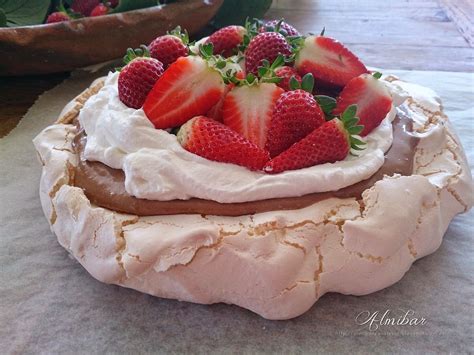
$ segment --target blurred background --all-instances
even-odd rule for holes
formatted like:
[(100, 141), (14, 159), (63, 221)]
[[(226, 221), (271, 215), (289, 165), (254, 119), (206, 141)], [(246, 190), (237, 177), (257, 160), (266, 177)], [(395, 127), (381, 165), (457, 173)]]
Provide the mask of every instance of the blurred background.
[[(175, 0), (161, 1), (163, 5), (140, 9), (158, 1), (156, 0), (120, 0), (108, 11), (119, 14), (91, 18), (87, 17), (64, 23), (23, 27), (0, 27), (0, 98), (0, 137), (5, 136), (17, 123), (40, 94), (68, 78), (73, 67), (81, 67), (81, 59), (91, 65), (94, 60), (93, 56), (84, 53), (102, 53), (104, 59), (119, 58), (126, 48), (144, 43), (178, 24), (189, 29), (193, 39), (197, 39), (224, 25), (242, 23), (247, 16), (268, 19), (284, 19), (304, 34), (309, 32), (318, 33), (325, 27), (327, 36), (337, 38), (354, 52), (369, 66), (388, 69), (429, 70), (461, 72), (473, 72), (474, 64), (474, 0), (358, 0), (300, 0), (296, 1), (288, 0)], [(26, 25), (28, 21), (45, 22), (48, 14), (57, 10), (57, 1), (50, 4), (38, 18), (38, 8), (31, 8), (32, 4), (38, 7), (42, 0), (0, 0), (0, 25), (7, 26)], [(39, 67), (26, 69), (21, 66), (32, 62), (41, 64), (40, 69), (48, 71), (60, 51), (71, 54), (72, 63), (65, 63), (67, 69), (53, 68), (54, 74), (36, 75)], [(18, 16), (18, 7), (25, 6), (28, 16)], [(65, 0), (66, 7), (71, 0)], [(68, 36), (76, 36), (72, 41)]]

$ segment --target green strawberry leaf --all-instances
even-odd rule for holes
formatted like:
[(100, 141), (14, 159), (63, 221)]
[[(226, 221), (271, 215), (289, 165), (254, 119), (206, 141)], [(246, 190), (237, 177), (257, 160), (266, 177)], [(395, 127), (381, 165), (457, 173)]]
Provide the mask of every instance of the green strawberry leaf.
[(318, 103), (325, 114), (325, 115), (330, 116), (332, 115), (332, 112), (336, 106), (337, 103), (335, 99), (329, 96), (323, 95), (316, 95), (315, 98)]
[(9, 27), (42, 24), (51, 5), (51, 0), (0, 0), (0, 26), (11, 26)]
[(159, 4), (159, 1), (155, 0), (120, 0), (118, 5), (110, 12), (113, 13), (117, 13), (129, 11), (139, 9), (155, 6)]
[(349, 127), (353, 127), (358, 123), (359, 119), (360, 118), (354, 117), (349, 119), (345, 121), (344, 122), (345, 126), (349, 128)]
[(357, 135), (361, 133), (364, 128), (364, 126), (360, 125), (356, 125), (358, 126), (355, 126), (347, 128), (347, 131), (352, 135)]
[(308, 73), (303, 76), (301, 85), (301, 89), (310, 93), (312, 93), (314, 85), (314, 78), (312, 74), (310, 73)]
[(273, 0), (225, 0), (223, 4), (220, 8), (217, 14), (211, 22), (211, 23), (216, 29), (230, 25), (243, 25), (247, 17), (250, 18), (261, 18), (271, 6)]
[(290, 77), (289, 86), (291, 90), (296, 90), (301, 88), (301, 86), (300, 84), (294, 75)]
[(355, 117), (357, 112), (357, 105), (353, 104), (353, 105), (348, 106), (342, 114), (341, 117), (342, 121), (346, 124), (349, 120)]
[(378, 72), (374, 72), (372, 75), (374, 78), (379, 79), (382, 77), (382, 73)]
[(7, 25), (7, 20), (6, 15), (3, 9), (0, 9), (0, 27), (6, 27)]

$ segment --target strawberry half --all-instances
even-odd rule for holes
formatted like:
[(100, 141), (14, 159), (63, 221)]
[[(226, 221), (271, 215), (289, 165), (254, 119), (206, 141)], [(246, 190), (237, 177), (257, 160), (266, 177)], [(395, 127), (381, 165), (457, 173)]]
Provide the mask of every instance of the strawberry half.
[(234, 54), (234, 50), (241, 44), (246, 33), (246, 29), (241, 26), (229, 26), (222, 28), (215, 32), (207, 39), (205, 43), (213, 43), (213, 53), (223, 55), (224, 57), (228, 57)]
[(231, 163), (243, 166), (253, 170), (261, 170), (269, 159), (268, 153), (223, 124), (203, 116), (199, 116), (191, 119), (181, 127), (177, 135), (178, 142), (188, 151), (210, 160), (227, 163)]
[[(305, 137), (326, 122), (324, 113), (311, 93), (313, 88), (314, 80), (310, 73), (304, 77), (302, 85), (304, 89), (298, 89), (283, 93), (277, 100), (273, 111), (266, 144), (266, 148), (269, 152), (271, 157), (274, 157), (286, 150), (292, 145)], [(297, 84), (299, 82), (291, 82)]]
[(296, 57), (295, 66), (301, 76), (311, 72), (318, 82), (330, 86), (336, 86), (340, 87), (344, 86), (353, 78), (369, 71), (364, 65), (353, 53), (337, 40), (328, 37), (320, 36), (308, 36), (304, 41), (303, 45)]
[(189, 52), (187, 45), (189, 41), (188, 35), (186, 31), (182, 32), (179, 26), (173, 30), (166, 35), (160, 36), (155, 39), (150, 43), (148, 47), (150, 52), (151, 57), (155, 58), (161, 61), (166, 69), (171, 63), (175, 62), (178, 58), (183, 56), (187, 56)]
[(148, 94), (156, 82), (163, 75), (163, 66), (161, 62), (154, 58), (150, 58), (145, 46), (142, 46), (145, 48), (133, 50), (129, 48), (127, 54), (124, 58), (125, 63), (127, 63), (125, 67), (121, 69), (118, 79), (118, 90), (119, 98), (126, 106), (137, 109), (142, 107)]
[(359, 123), (364, 126), (364, 130), (361, 132), (361, 136), (365, 136), (378, 126), (390, 111), (392, 106), (392, 98), (388, 89), (379, 79), (381, 73), (375, 73), (374, 75), (368, 74), (364, 74), (352, 79), (344, 88), (337, 100), (337, 105), (332, 114), (339, 115), (349, 106), (355, 104), (357, 105), (357, 112), (356, 114), (359, 118)]
[(220, 99), (225, 89), (225, 84), (219, 72), (210, 67), (206, 61), (198, 56), (179, 57), (163, 74), (163, 75), (156, 83), (146, 99), (143, 108), (147, 116), (156, 128), (163, 129), (175, 127), (179, 126), (195, 116), (207, 113)]
[(258, 146), (263, 149), (267, 141), (268, 129), (271, 119), (274, 106), (276, 102), (284, 90), (272, 83), (261, 83), (253, 85), (246, 85), (235, 87), (226, 95), (222, 110), (223, 123)]
[(280, 55), (287, 56), (291, 56), (291, 48), (284, 36), (276, 32), (265, 32), (259, 34), (252, 39), (245, 51), (245, 62), (246, 72), (256, 74), (259, 66), (262, 66), (264, 59), (271, 63)]
[(336, 118), (323, 124), (297, 143), (293, 144), (290, 148), (268, 162), (264, 167), (264, 171), (271, 174), (279, 173), (288, 170), (294, 170), (313, 166), (318, 164), (331, 163), (342, 160), (346, 158), (351, 148), (358, 150), (363, 149), (359, 146), (366, 144), (351, 135), (360, 133), (363, 127), (357, 125), (358, 120), (355, 116), (356, 108), (353, 104), (342, 114), (341, 119)]

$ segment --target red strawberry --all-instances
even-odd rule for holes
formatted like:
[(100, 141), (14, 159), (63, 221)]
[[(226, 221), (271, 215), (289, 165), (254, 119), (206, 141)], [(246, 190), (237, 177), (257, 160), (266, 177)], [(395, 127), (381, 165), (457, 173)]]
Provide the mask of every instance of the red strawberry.
[(261, 84), (237, 86), (227, 94), (223, 105), (222, 112), (223, 122), (228, 126), (258, 146), (263, 149), (266, 143), (268, 129), (271, 119), (273, 109), (276, 102), (284, 90), (271, 83), (261, 83)]
[(67, 13), (58, 11), (59, 12), (54, 12), (50, 14), (47, 18), (46, 22), (47, 24), (68, 21), (71, 19)]
[(199, 56), (179, 57), (163, 74), (163, 75), (156, 83), (146, 99), (143, 108), (147, 116), (156, 128), (164, 129), (179, 126), (195, 116), (205, 114), (220, 100), (225, 88), (225, 84), (219, 72), (208, 66), (207, 62)]
[(112, 8), (114, 8), (118, 5), (119, 1), (120, 0), (110, 0), (106, 2), (106, 5)]
[(163, 73), (163, 66), (161, 62), (153, 58), (147, 57), (137, 57), (135, 52), (129, 48), (125, 61), (128, 63), (120, 72), (118, 80), (118, 91), (120, 100), (128, 107), (139, 109), (143, 105), (148, 94), (153, 86)]
[(266, 59), (271, 64), (278, 56), (280, 54), (284, 56), (291, 56), (291, 48), (285, 37), (278, 33), (274, 32), (265, 32), (259, 34), (252, 39), (245, 51), (245, 60), (246, 72), (256, 74), (258, 67), (262, 66), (262, 61)]
[(278, 68), (274, 71), (276, 76), (277, 76), (283, 79), (277, 84), (277, 85), (287, 91), (291, 90), (289, 83), (290, 83), (290, 78), (294, 76), (297, 81), (301, 84), (301, 77), (293, 67), (285, 66), (283, 66)]
[(227, 163), (231, 163), (243, 166), (253, 170), (261, 170), (269, 159), (268, 153), (229, 128), (225, 125), (203, 116), (197, 116), (190, 120), (181, 127), (177, 135), (177, 139), (184, 148), (193, 153), (210, 160)]
[[(291, 25), (283, 21), (276, 20), (273, 20), (266, 22), (263, 26), (259, 28), (259, 32), (261, 33), (266, 32), (278, 32), (285, 36), (300, 36), (300, 34), (298, 30), (297, 30)], [(277, 28), (277, 27), (279, 23), (279, 28)]]
[(294, 170), (325, 163), (331, 163), (342, 160), (346, 158), (351, 148), (360, 150), (359, 145), (365, 144), (351, 135), (356, 134), (363, 128), (360, 126), (354, 126), (358, 123), (355, 117), (356, 106), (352, 105), (342, 114), (342, 121), (336, 118), (323, 124), (297, 143), (293, 144), (290, 148), (268, 162), (264, 168), (265, 172), (273, 174), (279, 173), (288, 170)]
[(98, 5), (91, 11), (90, 16), (93, 17), (105, 15), (108, 13), (109, 9), (107, 6), (101, 3), (101, 4)]
[(350, 105), (357, 104), (357, 116), (360, 120), (359, 123), (364, 126), (364, 130), (360, 133), (362, 137), (368, 134), (377, 127), (390, 111), (392, 106), (392, 98), (388, 89), (378, 78), (380, 74), (375, 77), (369, 74), (363, 74), (353, 79), (345, 86), (337, 100), (337, 105), (332, 114), (339, 115)]
[[(226, 95), (236, 86), (232, 83), (228, 83), (230, 84), (227, 84), (225, 89), (220, 99), (209, 111), (206, 115), (206, 116), (215, 120), (218, 121), (222, 122), (222, 109)], [(235, 73), (235, 77), (238, 79), (243, 80), (245, 79), (245, 75), (243, 71), (239, 71)]]
[(71, 5), (71, 9), (75, 12), (79, 13), (85, 16), (89, 16), (92, 11), (100, 2), (100, 0), (74, 0)]
[(364, 65), (354, 54), (341, 43), (334, 39), (322, 36), (308, 36), (304, 41), (302, 47), (297, 56), (295, 66), (301, 76), (307, 73), (312, 73), (316, 80), (324, 84), (331, 86), (344, 86), (353, 78), (369, 71)]
[(161, 61), (166, 69), (170, 64), (176, 61), (179, 57), (183, 57), (188, 55), (189, 51), (187, 46), (188, 42), (188, 36), (186, 32), (182, 33), (179, 26), (168, 34), (158, 37), (152, 41), (148, 47), (150, 52), (151, 57), (155, 58)]
[(220, 54), (226, 57), (233, 55), (233, 50), (241, 43), (246, 32), (245, 28), (241, 26), (229, 26), (222, 28), (215, 32), (207, 39), (205, 43), (213, 43), (213, 54)]
[(266, 144), (266, 148), (269, 152), (270, 156), (274, 157), (286, 150), (292, 145), (305, 137), (317, 128), (326, 122), (323, 112), (314, 98), (313, 95), (306, 91), (299, 89), (298, 90), (290, 91), (283, 93), (277, 101), (273, 112), (268, 134), (268, 139)]

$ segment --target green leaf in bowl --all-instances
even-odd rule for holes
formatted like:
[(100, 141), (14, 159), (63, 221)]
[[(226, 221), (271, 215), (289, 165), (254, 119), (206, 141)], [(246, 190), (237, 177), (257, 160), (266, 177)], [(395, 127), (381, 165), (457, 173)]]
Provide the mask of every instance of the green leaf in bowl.
[(212, 25), (217, 28), (224, 27), (230, 25), (244, 24), (247, 17), (252, 18), (261, 18), (271, 6), (273, 0), (225, 0), (212, 22)]
[(113, 10), (111, 13), (116, 13), (129, 11), (144, 8), (155, 6), (159, 4), (157, 0), (120, 0), (118, 5)]
[[(22, 26), (42, 24), (45, 18), (51, 3), (49, 0), (0, 0), (0, 12), (3, 12), (4, 17), (6, 20), (6, 25), (11, 27), (18, 26)], [(2, 16), (0, 13), (0, 27), (2, 23)]]
[(6, 15), (3, 9), (0, 8), (0, 27), (5, 27), (7, 26), (7, 22)]

